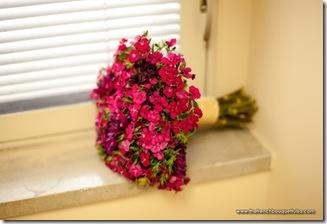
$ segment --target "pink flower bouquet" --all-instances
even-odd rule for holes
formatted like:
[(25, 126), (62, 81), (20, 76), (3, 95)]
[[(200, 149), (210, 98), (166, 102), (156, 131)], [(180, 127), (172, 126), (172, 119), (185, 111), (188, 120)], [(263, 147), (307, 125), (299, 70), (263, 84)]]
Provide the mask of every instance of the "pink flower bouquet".
[(200, 93), (196, 86), (187, 86), (187, 80), (196, 78), (187, 65), (183, 56), (175, 51), (176, 39), (151, 44), (151, 40), (146, 33), (137, 37), (130, 42), (126, 39), (122, 39), (115, 54), (113, 64), (100, 71), (97, 83), (97, 88), (92, 91), (91, 97), (96, 100), (97, 111), (96, 125), (97, 139), (96, 143), (99, 154), (104, 161), (107, 167), (142, 186), (149, 185), (156, 186), (161, 189), (180, 191), (183, 185), (187, 184), (190, 180), (186, 175), (186, 145), (190, 136), (197, 129), (199, 118), (203, 115), (196, 101), (200, 97)]

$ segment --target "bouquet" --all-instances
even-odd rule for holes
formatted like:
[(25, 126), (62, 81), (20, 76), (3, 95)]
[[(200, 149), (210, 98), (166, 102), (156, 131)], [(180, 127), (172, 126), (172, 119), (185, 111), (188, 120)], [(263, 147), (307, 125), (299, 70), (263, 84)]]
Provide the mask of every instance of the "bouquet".
[(97, 82), (97, 88), (92, 91), (91, 96), (96, 102), (97, 109), (96, 126), (97, 137), (96, 144), (99, 154), (109, 168), (141, 186), (150, 185), (162, 189), (178, 191), (182, 190), (182, 186), (188, 183), (190, 178), (186, 176), (186, 146), (189, 138), (198, 127), (198, 122), (203, 114), (196, 101), (201, 95), (199, 89), (192, 85), (188, 86), (187, 79), (194, 79), (195, 75), (191, 73), (191, 69), (187, 66), (183, 56), (175, 51), (176, 39), (151, 44), (151, 40), (145, 32), (132, 40), (122, 39), (114, 56), (114, 63), (105, 69), (100, 70)]
[[(218, 98), (204, 98), (197, 102), (201, 95), (199, 90), (194, 85), (188, 86), (188, 79), (194, 79), (195, 75), (191, 73), (191, 68), (187, 67), (184, 57), (175, 51), (176, 39), (151, 44), (151, 40), (145, 32), (133, 40), (122, 39), (114, 56), (114, 61), (112, 65), (100, 70), (97, 82), (97, 87), (92, 91), (91, 96), (96, 102), (97, 109), (96, 126), (97, 137), (96, 144), (99, 155), (109, 168), (141, 186), (156, 186), (161, 189), (180, 191), (183, 185), (187, 184), (190, 180), (186, 175), (186, 146), (190, 137), (198, 127), (199, 122), (222, 128), (244, 128), (252, 119), (257, 110), (255, 100), (241, 89)], [(207, 109), (204, 113), (204, 118), (200, 120), (203, 114), (200, 108)]]

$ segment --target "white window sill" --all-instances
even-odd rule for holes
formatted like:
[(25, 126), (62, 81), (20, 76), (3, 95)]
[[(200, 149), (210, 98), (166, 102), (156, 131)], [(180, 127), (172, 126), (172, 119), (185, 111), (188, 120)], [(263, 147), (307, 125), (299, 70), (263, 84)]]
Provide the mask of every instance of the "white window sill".
[[(142, 189), (109, 170), (98, 157), (94, 146), (95, 132), (91, 130), (87, 131), (77, 132), (69, 134), (38, 139), (34, 141), (27, 141), (26, 145), (11, 149), (0, 149), (0, 218), (4, 218), (30, 214), (53, 209), (63, 208), (127, 196), (147, 190), (156, 190), (154, 189)], [(188, 174), (191, 178), (191, 184), (184, 187), (190, 187), (194, 183), (241, 175), (270, 169), (271, 155), (253, 136), (248, 130), (226, 130), (222, 131), (211, 129), (204, 129), (193, 135), (187, 151)]]

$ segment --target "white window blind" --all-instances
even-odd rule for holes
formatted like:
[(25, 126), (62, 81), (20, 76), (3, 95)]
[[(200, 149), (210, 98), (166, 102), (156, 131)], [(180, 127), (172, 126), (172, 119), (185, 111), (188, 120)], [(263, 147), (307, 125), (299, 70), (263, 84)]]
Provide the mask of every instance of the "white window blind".
[(120, 38), (124, 37), (131, 38), (148, 30), (153, 40), (173, 38), (179, 39), (180, 25), (180, 0), (50, 0), (16, 0), (14, 1), (0, 1), (0, 107), (5, 103), (11, 103), (27, 100), (48, 97), (53, 97), (90, 91), (95, 85), (98, 70), (112, 61), (112, 57)]

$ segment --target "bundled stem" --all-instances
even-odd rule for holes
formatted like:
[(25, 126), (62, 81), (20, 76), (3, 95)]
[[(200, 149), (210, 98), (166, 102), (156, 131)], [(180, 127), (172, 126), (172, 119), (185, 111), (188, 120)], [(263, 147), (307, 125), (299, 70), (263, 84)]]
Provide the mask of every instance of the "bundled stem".
[(218, 100), (220, 110), (219, 117), (217, 122), (217, 126), (222, 128), (226, 127), (237, 128), (245, 128), (247, 124), (251, 122), (254, 115), (258, 109), (256, 102), (253, 98), (245, 93), (243, 89), (240, 89), (232, 93), (216, 99)]

